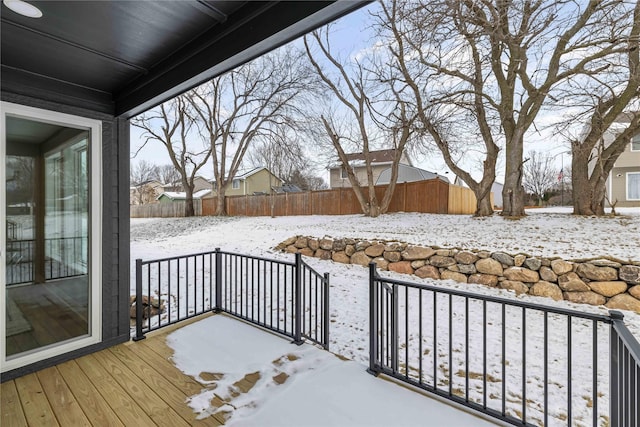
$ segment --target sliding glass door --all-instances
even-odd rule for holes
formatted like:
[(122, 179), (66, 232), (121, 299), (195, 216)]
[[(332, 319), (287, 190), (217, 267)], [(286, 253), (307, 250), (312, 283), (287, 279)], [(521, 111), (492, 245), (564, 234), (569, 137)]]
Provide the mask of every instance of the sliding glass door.
[(4, 367), (16, 367), (98, 342), (100, 338), (100, 203), (99, 122), (3, 103), (3, 149), (0, 158), (6, 169), (1, 179), (3, 191), (4, 231), (2, 240), (3, 266), (5, 282), (2, 290), (4, 327), (2, 333)]

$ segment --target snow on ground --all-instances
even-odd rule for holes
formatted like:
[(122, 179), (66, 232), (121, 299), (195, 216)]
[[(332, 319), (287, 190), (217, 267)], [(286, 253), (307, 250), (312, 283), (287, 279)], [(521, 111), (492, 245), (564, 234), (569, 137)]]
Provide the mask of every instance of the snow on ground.
[[(212, 250), (219, 246), (222, 250), (292, 261), (292, 255), (275, 252), (273, 248), (282, 241), (294, 235), (344, 237), (402, 241), (414, 244), (486, 250), (570, 259), (605, 257), (640, 261), (640, 209), (617, 209), (623, 216), (597, 218), (575, 217), (565, 208), (529, 210), (527, 217), (519, 220), (508, 220), (498, 216), (479, 218), (464, 216), (405, 213), (389, 214), (376, 219), (360, 216), (243, 217), (227, 218), (208, 217), (140, 220), (133, 219), (131, 223), (131, 258), (153, 259)], [(306, 258), (308, 264), (320, 272), (329, 272), (331, 276), (331, 311), (330, 350), (361, 364), (362, 373), (368, 362), (368, 270), (362, 267)], [(448, 281), (436, 281), (383, 272), (385, 276), (443, 287), (524, 300), (548, 305), (605, 314), (605, 308), (553, 301), (549, 299), (527, 296), (518, 297), (506, 291)], [(566, 401), (561, 381), (557, 388), (550, 387), (548, 392), (552, 413), (559, 425), (565, 424), (566, 410), (561, 402)], [(625, 312), (625, 322), (636, 336), (640, 338), (640, 315)], [(527, 390), (527, 400), (533, 401), (527, 410), (534, 415), (542, 390)], [(577, 323), (574, 332), (574, 344), (591, 335), (589, 329)], [(589, 420), (589, 406), (583, 404), (572, 409), (577, 420)], [(452, 366), (438, 367), (453, 372), (462, 364), (459, 342), (453, 342), (457, 352)], [(599, 362), (599, 390), (607, 390), (606, 365)], [(590, 355), (585, 352), (577, 361), (586, 366), (585, 379), (589, 378)], [(528, 336), (537, 336), (529, 330), (541, 324), (534, 318), (527, 321)], [(609, 396), (604, 396), (597, 409), (606, 415)], [(516, 394), (510, 396), (510, 406), (516, 408), (522, 399)], [(516, 352), (507, 356), (516, 367), (521, 355)], [(535, 378), (541, 368), (539, 364), (531, 367), (531, 378)], [(438, 309), (438, 316), (450, 316), (445, 305)], [(564, 375), (566, 362), (554, 365)], [(573, 396), (574, 402), (582, 402), (590, 396)], [(405, 344), (415, 350), (414, 336)], [(518, 370), (508, 374), (509, 378), (521, 376)], [(562, 336), (551, 339), (562, 346)], [(606, 361), (606, 346), (602, 345), (602, 354)], [(533, 342), (529, 348), (536, 348), (540, 344)], [(527, 363), (532, 365), (534, 358), (529, 357)], [(500, 318), (492, 321), (499, 326)], [(134, 284), (132, 267), (132, 294)]]
[[(209, 384), (201, 393), (188, 399), (188, 403), (202, 418), (217, 412), (233, 412), (227, 425), (259, 425), (264, 427), (289, 425), (304, 426), (414, 426), (425, 425), (425, 419), (433, 426), (489, 426), (493, 424), (390, 382), (378, 379), (366, 373), (361, 365), (355, 362), (342, 360), (330, 353), (307, 344), (298, 347), (284, 339), (224, 316), (213, 316), (170, 333), (167, 342), (174, 351), (173, 361), (180, 370)], [(256, 378), (256, 373), (260, 374), (255, 384), (247, 393), (242, 393), (232, 385), (249, 374)], [(218, 408), (209, 405), (214, 395), (230, 403)], [(215, 380), (207, 381), (200, 376), (208, 377), (215, 372)]]

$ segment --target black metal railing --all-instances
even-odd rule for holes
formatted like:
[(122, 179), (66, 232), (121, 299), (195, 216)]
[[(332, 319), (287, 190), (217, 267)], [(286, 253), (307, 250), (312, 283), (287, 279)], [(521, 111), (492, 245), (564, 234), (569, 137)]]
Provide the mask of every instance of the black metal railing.
[(638, 426), (638, 344), (619, 318), (621, 314), (612, 311), (610, 316), (592, 314), (495, 297), (383, 278), (377, 274), (375, 264), (370, 264), (370, 362), (368, 371), (375, 375), (382, 373), (514, 425), (587, 425)]
[[(42, 276), (45, 280), (68, 278), (87, 274), (88, 237), (61, 237), (61, 238), (44, 239), (43, 259), (41, 260)], [(6, 244), (7, 254), (6, 284), (11, 285), (34, 282), (38, 263), (35, 250), (37, 244), (35, 239), (8, 240)]]
[(295, 254), (294, 263), (216, 250), (215, 251), (146, 261), (136, 259), (136, 301), (143, 301), (146, 295), (148, 307), (136, 303), (136, 328), (134, 340), (143, 339), (145, 333), (210, 311), (223, 312), (292, 338), (298, 344), (307, 339), (328, 348), (329, 336), (329, 277), (318, 273), (302, 261), (300, 254)]
[(617, 311), (610, 311), (612, 322), (610, 348), (611, 402), (611, 426), (617, 426), (632, 427), (640, 425), (640, 345), (624, 324), (622, 314)]

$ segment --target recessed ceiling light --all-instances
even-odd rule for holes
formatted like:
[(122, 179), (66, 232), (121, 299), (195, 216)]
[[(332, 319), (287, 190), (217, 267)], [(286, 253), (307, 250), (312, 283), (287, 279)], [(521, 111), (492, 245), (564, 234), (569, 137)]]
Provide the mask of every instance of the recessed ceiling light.
[(43, 15), (41, 11), (37, 7), (30, 4), (22, 0), (3, 0), (4, 5), (13, 11), (21, 15), (28, 17), (35, 18), (39, 18)]

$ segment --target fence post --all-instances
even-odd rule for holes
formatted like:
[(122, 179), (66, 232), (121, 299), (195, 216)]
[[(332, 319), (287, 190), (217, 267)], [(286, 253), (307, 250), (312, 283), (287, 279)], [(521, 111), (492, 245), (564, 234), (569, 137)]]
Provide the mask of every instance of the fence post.
[(621, 425), (620, 414), (620, 397), (619, 393), (620, 387), (620, 365), (618, 343), (619, 345), (619, 339), (618, 334), (615, 328), (615, 323), (619, 321), (622, 322), (624, 317), (621, 312), (612, 310), (613, 311), (609, 311), (609, 315), (612, 320), (610, 331), (610, 406), (610, 425), (613, 427), (617, 427)]
[(377, 293), (375, 279), (377, 275), (376, 270), (376, 264), (372, 261), (369, 265), (369, 336), (370, 340), (369, 349), (369, 367), (366, 371), (377, 377), (380, 371), (376, 363), (376, 354), (378, 345), (377, 324)]
[(136, 335), (133, 339), (133, 341), (138, 341), (146, 338), (142, 331), (143, 314), (142, 293), (142, 259), (136, 259), (135, 263), (136, 273), (136, 298), (135, 302), (136, 306)]
[(222, 254), (219, 248), (215, 248), (215, 301), (214, 312), (218, 313), (222, 312), (222, 308), (221, 304), (222, 300)]
[(325, 350), (329, 350), (329, 337), (330, 317), (329, 294), (330, 282), (330, 278), (329, 273), (324, 273), (324, 296), (323, 294), (324, 302), (323, 326), (324, 334), (323, 341)]
[(293, 336), (294, 340), (293, 343), (300, 345), (303, 343), (301, 330), (302, 326), (301, 318), (302, 310), (301, 285), (302, 279), (302, 262), (301, 255), (298, 251), (295, 255), (295, 264), (294, 271), (295, 269), (294, 286), (294, 325)]

